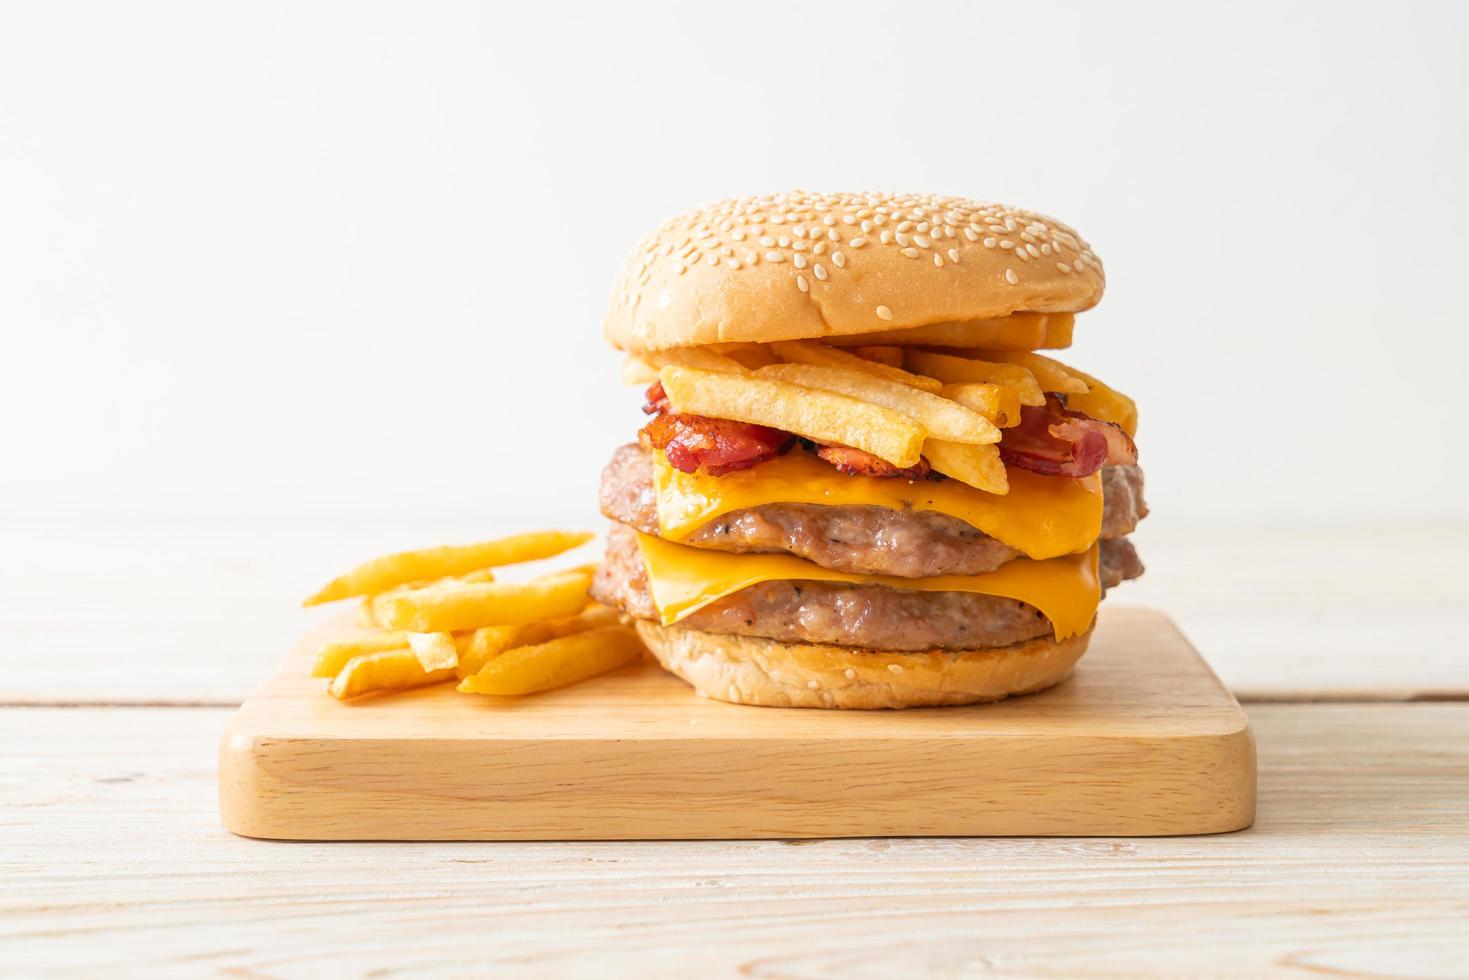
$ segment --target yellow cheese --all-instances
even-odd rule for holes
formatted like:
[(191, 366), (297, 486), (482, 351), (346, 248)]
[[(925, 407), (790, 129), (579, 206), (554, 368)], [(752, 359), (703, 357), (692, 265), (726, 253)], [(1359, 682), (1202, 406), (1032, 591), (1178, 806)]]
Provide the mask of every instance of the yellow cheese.
[(809, 453), (794, 451), (750, 468), (717, 477), (675, 470), (660, 451), (652, 453), (657, 510), (661, 537), (683, 542), (699, 528), (725, 513), (772, 503), (814, 504), (835, 506), (872, 505), (898, 510), (934, 511), (953, 516), (1030, 557), (1044, 559), (1087, 551), (1100, 535), (1103, 504), (1100, 475), (1077, 479), (1037, 475), (1014, 467), (1009, 470), (1010, 493), (997, 496), (951, 480), (936, 482), (843, 475)]
[(1079, 634), (1089, 628), (1101, 597), (1095, 545), (1083, 553), (1042, 560), (1015, 559), (986, 575), (953, 575), (919, 579), (859, 575), (830, 570), (791, 555), (729, 554), (672, 543), (649, 535), (638, 534), (652, 599), (664, 625), (674, 624), (707, 605), (759, 582), (778, 580), (825, 581), (858, 584), (878, 584), (898, 589), (972, 592), (1015, 599), (1033, 605), (1052, 622), (1057, 639)]

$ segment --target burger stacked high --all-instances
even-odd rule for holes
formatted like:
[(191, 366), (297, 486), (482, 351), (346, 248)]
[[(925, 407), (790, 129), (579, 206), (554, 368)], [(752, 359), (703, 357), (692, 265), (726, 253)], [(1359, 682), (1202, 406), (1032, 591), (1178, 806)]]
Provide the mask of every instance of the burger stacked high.
[(1126, 536), (1146, 512), (1134, 443), (1136, 412), (1132, 401), (1092, 377), (1035, 351), (1069, 346), (1074, 314), (1095, 306), (1105, 288), (1102, 264), (1073, 229), (1035, 213), (949, 196), (797, 193), (722, 202), (669, 220), (637, 248), (619, 279), (605, 328), (609, 341), (629, 353), (628, 380), (645, 385), (648, 420), (635, 443), (618, 449), (603, 476), (600, 507), (615, 522), (593, 595), (624, 610), (661, 663), (708, 696), (744, 704), (852, 708), (964, 704), (1040, 690), (1066, 677), (1087, 646), (1103, 590), (1143, 571)]

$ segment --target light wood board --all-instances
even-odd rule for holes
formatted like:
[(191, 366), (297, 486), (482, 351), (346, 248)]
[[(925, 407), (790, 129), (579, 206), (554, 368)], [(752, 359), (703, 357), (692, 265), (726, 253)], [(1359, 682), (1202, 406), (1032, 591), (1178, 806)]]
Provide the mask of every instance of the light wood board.
[(1061, 977), (1462, 976), (1469, 957), (1469, 840), (1469, 704), (1247, 705), (1259, 743), (1260, 793), (1257, 824), (1236, 834), (1132, 839), (972, 838), (618, 842), (276, 843), (238, 838), (220, 827), (216, 809), (215, 740), (230, 715), (225, 709), (0, 708), (0, 973), (51, 977), (316, 977), (331, 975), (779, 978), (1013, 976)]
[(522, 699), (466, 697), (446, 685), (347, 705), (331, 700), (307, 673), (315, 641), (304, 642), (232, 720), (221, 743), (220, 796), (224, 824), (242, 835), (286, 839), (610, 839), (969, 835), (1152, 835), (1226, 832), (1249, 825), (1254, 815), (1255, 763), (1252, 733), (1246, 715), (1166, 618), (1154, 611), (1105, 609), (1092, 647), (1072, 679), (1046, 692), (993, 705), (894, 712), (852, 712), (745, 707), (704, 699), (651, 663), (638, 664), (560, 691)]

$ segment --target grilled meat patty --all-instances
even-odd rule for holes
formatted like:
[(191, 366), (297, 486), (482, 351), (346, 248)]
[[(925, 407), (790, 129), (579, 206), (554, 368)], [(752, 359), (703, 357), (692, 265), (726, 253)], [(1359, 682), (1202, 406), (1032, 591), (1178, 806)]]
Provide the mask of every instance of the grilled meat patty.
[[(684, 542), (692, 546), (731, 552), (787, 552), (827, 568), (851, 573), (917, 578), (953, 574), (983, 574), (1020, 555), (1014, 549), (953, 516), (929, 511), (900, 511), (882, 507), (774, 503), (730, 512), (707, 523)], [(619, 448), (603, 472), (600, 496), (602, 513), (611, 519), (655, 536), (659, 533), (650, 452), (634, 443)], [(1118, 539), (1131, 532), (1147, 511), (1142, 495), (1143, 477), (1138, 466), (1110, 466), (1101, 470), (1104, 496), (1101, 539)]]
[[(681, 621), (683, 626), (708, 632), (761, 636), (787, 642), (809, 642), (887, 650), (974, 649), (1009, 645), (1051, 633), (1051, 624), (1039, 610), (1015, 599), (961, 592), (933, 592), (815, 581), (773, 581), (756, 584), (708, 605)], [(600, 602), (619, 607), (637, 618), (657, 619), (634, 529), (618, 523), (610, 530), (606, 555), (593, 584), (592, 595)], [(1101, 571), (1104, 587), (1141, 574), (1142, 568), (1130, 543), (1125, 538), (1102, 543)]]

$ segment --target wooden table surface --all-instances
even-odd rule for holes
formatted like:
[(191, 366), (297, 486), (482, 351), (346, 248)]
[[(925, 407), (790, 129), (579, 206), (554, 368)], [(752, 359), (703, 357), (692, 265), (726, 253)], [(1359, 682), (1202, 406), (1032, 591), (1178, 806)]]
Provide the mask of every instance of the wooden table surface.
[(1175, 975), (1465, 976), (1469, 971), (1469, 635), (1469, 526), (1272, 529), (1172, 527), (1153, 519), (1137, 539), (1151, 572), (1111, 601), (1159, 606), (1173, 615), (1243, 702), (1256, 727), (1260, 772), (1259, 822), (1238, 835), (1155, 839), (899, 839), (630, 843), (278, 844), (235, 838), (218, 826), (214, 756), (229, 711), (312, 620), (294, 600), (339, 566), (388, 548), (495, 532), (495, 527), (97, 527), (0, 524), (0, 974), (301, 977), (366, 973), (796, 977)]

